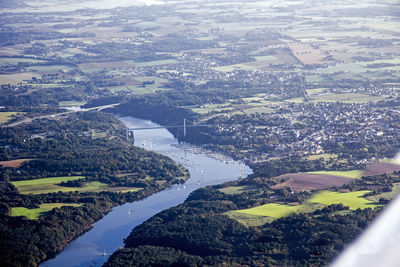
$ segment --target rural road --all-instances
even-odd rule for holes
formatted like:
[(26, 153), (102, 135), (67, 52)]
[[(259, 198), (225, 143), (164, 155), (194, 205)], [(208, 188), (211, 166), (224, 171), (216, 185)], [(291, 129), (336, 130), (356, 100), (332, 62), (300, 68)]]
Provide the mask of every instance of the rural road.
[(1, 126), (4, 127), (12, 127), (25, 123), (29, 123), (33, 121), (33, 120), (40, 119), (48, 118), (53, 119), (59, 118), (61, 116), (73, 113), (80, 112), (84, 111), (82, 112), (93, 110), (98, 110), (98, 111), (108, 108), (114, 107), (122, 103), (117, 103), (113, 104), (102, 106), (95, 107), (84, 109), (70, 111), (53, 114), (45, 115), (31, 118), (27, 118), (23, 120), (19, 121), (7, 125)]

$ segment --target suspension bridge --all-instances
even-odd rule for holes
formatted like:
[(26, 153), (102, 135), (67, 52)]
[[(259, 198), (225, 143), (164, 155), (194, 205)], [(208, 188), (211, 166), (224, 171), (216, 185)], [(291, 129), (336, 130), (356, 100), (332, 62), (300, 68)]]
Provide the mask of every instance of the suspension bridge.
[[(195, 124), (195, 123), (184, 118), (183, 120), (183, 124), (179, 125), (161, 126), (138, 127), (127, 128), (126, 131), (126, 137), (128, 141), (130, 139), (128, 138), (134, 139), (134, 131), (142, 130), (159, 129), (163, 129), (168, 128), (166, 129), (173, 128), (183, 128), (183, 136), (186, 137), (187, 132), (187, 128), (196, 127), (202, 127), (209, 126), (206, 124)], [(187, 122), (191, 123), (193, 124), (188, 124)]]

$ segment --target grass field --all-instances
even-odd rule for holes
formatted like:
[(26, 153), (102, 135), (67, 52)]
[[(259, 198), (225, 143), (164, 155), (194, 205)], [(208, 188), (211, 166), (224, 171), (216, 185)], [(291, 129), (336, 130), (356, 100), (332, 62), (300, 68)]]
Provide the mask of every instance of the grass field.
[(128, 188), (130, 189), (125, 189), (117, 190), (116, 192), (124, 193), (131, 192), (137, 192), (143, 190), (143, 188)]
[(219, 189), (218, 190), (223, 193), (231, 195), (240, 194), (246, 191), (252, 190), (257, 188), (256, 186), (250, 185), (247, 185), (243, 186), (232, 186)]
[[(68, 192), (77, 190), (81, 190), (86, 187), (64, 187), (57, 185), (63, 182), (72, 181), (84, 178), (83, 176), (72, 176), (70, 177), (56, 177), (37, 179), (33, 180), (17, 181), (12, 182), (13, 184), (18, 190), (22, 194), (34, 194), (49, 193), (61, 191), (64, 192)], [(89, 183), (88, 184), (90, 187)]]
[(240, 210), (236, 210), (235, 212), (247, 214), (252, 215), (262, 216), (266, 216), (274, 218), (280, 218), (288, 215), (297, 211), (303, 207), (301, 206), (293, 206), (274, 203), (270, 203), (266, 204), (248, 209)]
[(305, 157), (309, 160), (314, 160), (322, 158), (325, 160), (328, 160), (332, 158), (333, 159), (337, 159), (338, 155), (336, 154), (329, 154), (326, 153), (322, 154), (312, 155)]
[(65, 72), (75, 69), (71, 66), (63, 65), (40, 65), (36, 66), (33, 66), (29, 67), (30, 72), (31, 71), (48, 72), (52, 72), (61, 71)]
[(361, 178), (363, 171), (361, 170), (353, 170), (349, 171), (320, 171), (308, 172), (310, 173), (319, 174), (323, 174), (330, 175), (339, 176), (356, 179)]
[(77, 207), (82, 205), (83, 204), (63, 203), (51, 203), (49, 204), (41, 204), (39, 208), (32, 209), (28, 209), (24, 207), (12, 207), (11, 210), (11, 216), (25, 216), (29, 219), (37, 219), (50, 211), (55, 208), (59, 208), (65, 206), (70, 206)]
[(192, 108), (192, 112), (193, 111), (200, 114), (205, 114), (212, 111), (219, 112), (226, 110), (228, 110), (233, 111), (233, 107), (229, 104), (226, 103), (222, 104), (213, 104), (207, 105), (200, 107)]
[(235, 211), (230, 211), (223, 213), (228, 216), (232, 219), (236, 220), (241, 223), (247, 227), (254, 226), (260, 226), (271, 222), (276, 219), (274, 218), (265, 216), (255, 215), (248, 214)]
[(307, 200), (312, 203), (318, 203), (328, 205), (334, 204), (338, 204), (342, 203), (345, 206), (349, 206), (350, 209), (353, 210), (360, 208), (361, 209), (370, 208), (374, 208), (377, 206), (373, 202), (362, 197), (364, 194), (371, 192), (368, 190), (351, 192), (347, 193), (343, 193), (334, 191), (324, 191), (326, 190), (317, 192), (311, 199)]
[(129, 64), (133, 65), (137, 67), (149, 67), (163, 65), (170, 64), (174, 64), (178, 62), (177, 60), (173, 59), (168, 59), (164, 60), (160, 60), (144, 62), (135, 62), (132, 60), (123, 61)]
[(337, 102), (337, 101), (345, 103), (366, 103), (370, 101), (375, 102), (385, 99), (381, 96), (372, 96), (364, 94), (352, 93), (343, 93), (341, 94), (327, 94), (315, 95), (311, 97), (311, 101), (314, 102)]
[(81, 106), (86, 104), (86, 102), (80, 101), (60, 101), (59, 104), (59, 106), (63, 107), (68, 106), (66, 107), (71, 106)]
[(32, 79), (32, 77), (40, 78), (41, 77), (38, 73), (30, 72), (21, 72), (23, 73), (4, 74), (0, 74), (0, 84), (9, 84), (16, 85), (21, 82), (27, 81)]
[(80, 187), (65, 187), (58, 185), (62, 182), (72, 181), (84, 178), (83, 176), (72, 176), (68, 177), (54, 177), (38, 179), (33, 180), (17, 181), (12, 182), (21, 194), (33, 194), (52, 193), (61, 191), (62, 192), (71, 192), (78, 191), (83, 192), (87, 191), (94, 192), (106, 191), (121, 192), (123, 193), (128, 192), (136, 192), (141, 190), (144, 188), (126, 187), (111, 187), (104, 183), (98, 181), (88, 182), (84, 186)]
[(3, 123), (5, 123), (12, 119), (13, 117), (14, 116), (18, 114), (18, 112), (0, 112), (0, 124)]
[(295, 98), (287, 99), (284, 101), (288, 102), (293, 103), (303, 103), (305, 99), (302, 97), (299, 97)]
[(113, 69), (122, 68), (126, 68), (131, 67), (131, 65), (124, 61), (111, 61), (109, 62), (100, 62), (84, 63), (78, 64), (79, 67), (82, 71), (87, 73), (94, 72), (102, 71), (104, 69), (108, 70)]
[(393, 187), (391, 192), (384, 192), (377, 195), (371, 196), (366, 197), (366, 200), (367, 199), (374, 202), (378, 202), (380, 198), (383, 198), (387, 200), (391, 200), (395, 197), (397, 196), (400, 191), (400, 183), (395, 183)]
[(0, 58), (0, 66), (11, 65), (16, 65), (21, 62), (22, 63), (43, 63), (44, 61), (28, 58), (17, 58), (7, 57), (4, 57)]
[[(153, 76), (143, 76), (139, 77), (135, 77), (133, 78), (141, 84), (133, 85), (125, 85), (108, 88), (112, 91), (131, 91), (132, 93), (141, 95), (142, 94), (151, 94), (157, 91), (162, 90), (168, 90), (170, 89), (164, 87), (164, 85), (168, 83), (168, 80), (161, 78)], [(145, 82), (155, 82), (152, 84), (147, 84), (143, 86), (142, 83)]]
[(244, 64), (235, 64), (233, 65), (229, 65), (216, 67), (212, 68), (213, 70), (223, 72), (231, 72), (237, 70), (253, 70), (257, 68)]
[[(344, 206), (348, 206), (350, 210), (370, 208), (375, 208), (379, 205), (373, 203), (377, 200), (363, 198), (362, 196), (372, 191), (367, 190), (344, 193), (334, 191), (322, 190), (313, 195), (306, 203), (299, 205), (287, 205), (276, 203), (270, 203), (248, 209), (228, 211), (224, 214), (238, 221), (246, 226), (256, 226), (261, 225), (279, 218), (287, 216), (293, 213), (308, 213), (332, 204), (338, 204), (342, 203)], [(391, 196), (400, 191), (400, 183), (395, 184), (394, 193), (387, 193)], [(229, 189), (234, 192), (233, 189)]]

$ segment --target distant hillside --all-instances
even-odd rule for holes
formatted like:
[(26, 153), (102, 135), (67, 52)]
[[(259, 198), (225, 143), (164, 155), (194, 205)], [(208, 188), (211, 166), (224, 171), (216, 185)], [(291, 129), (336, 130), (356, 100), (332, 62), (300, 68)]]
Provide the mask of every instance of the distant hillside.
[(14, 8), (28, 6), (21, 0), (0, 0), (0, 8)]

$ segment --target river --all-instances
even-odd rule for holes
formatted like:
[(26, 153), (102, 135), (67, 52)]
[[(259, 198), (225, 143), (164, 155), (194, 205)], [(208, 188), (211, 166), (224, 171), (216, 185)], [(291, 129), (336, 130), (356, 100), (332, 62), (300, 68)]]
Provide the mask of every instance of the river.
[[(161, 129), (139, 130), (135, 132), (135, 145), (157, 152), (170, 157), (187, 168), (190, 172), (191, 177), (182, 185), (174, 185), (164, 190), (154, 194), (142, 200), (126, 204), (116, 207), (99, 221), (94, 224), (90, 230), (70, 243), (55, 257), (40, 264), (41, 267), (58, 266), (101, 266), (118, 247), (123, 245), (123, 239), (129, 235), (133, 228), (161, 211), (179, 204), (183, 202), (191, 192), (201, 187), (217, 184), (238, 179), (242, 171), (244, 177), (252, 172), (250, 168), (242, 163), (189, 146), (180, 144), (166, 128)], [(131, 117), (123, 117), (119, 119), (128, 127), (145, 127), (160, 126), (152, 122)]]

